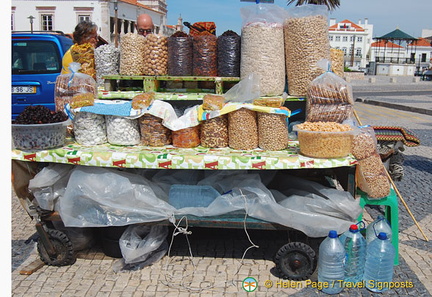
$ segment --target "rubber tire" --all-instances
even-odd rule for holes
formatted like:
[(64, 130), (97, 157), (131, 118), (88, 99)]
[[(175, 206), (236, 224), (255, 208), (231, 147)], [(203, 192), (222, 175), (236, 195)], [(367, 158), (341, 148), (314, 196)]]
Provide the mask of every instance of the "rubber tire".
[(50, 257), (41, 241), (39, 240), (37, 244), (37, 249), (41, 260), (46, 264), (52, 266), (64, 266), (71, 265), (75, 263), (76, 259), (72, 243), (69, 239), (66, 234), (61, 231), (53, 229), (46, 229), (50, 240), (53, 245), (56, 252), (56, 257)]
[[(317, 259), (315, 251), (308, 245), (301, 242), (293, 242), (286, 244), (279, 249), (275, 256), (276, 267), (279, 273), (279, 276), (285, 279), (288, 279), (298, 281), (309, 279), (314, 272), (316, 268), (317, 264)], [(292, 262), (296, 260), (300, 262), (297, 262), (298, 268), (293, 266), (297, 263)]]

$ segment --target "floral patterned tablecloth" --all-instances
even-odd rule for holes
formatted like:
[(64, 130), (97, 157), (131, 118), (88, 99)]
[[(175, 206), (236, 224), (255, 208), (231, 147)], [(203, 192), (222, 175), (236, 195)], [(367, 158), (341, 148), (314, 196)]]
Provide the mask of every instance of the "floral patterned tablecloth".
[(244, 151), (227, 148), (205, 148), (200, 146), (195, 148), (176, 148), (172, 146), (157, 147), (139, 146), (119, 146), (107, 144), (92, 146), (82, 146), (70, 139), (65, 146), (55, 149), (36, 151), (30, 151), (12, 150), (12, 159), (33, 162), (48, 162), (79, 165), (105, 167), (160, 169), (200, 169), (227, 170), (242, 169), (246, 170), (253, 169), (290, 169), (313, 168), (330, 168), (355, 165), (358, 161), (351, 155), (344, 158), (328, 159), (309, 158), (298, 153), (298, 141), (290, 141), (288, 148), (280, 151), (266, 151), (259, 149)]

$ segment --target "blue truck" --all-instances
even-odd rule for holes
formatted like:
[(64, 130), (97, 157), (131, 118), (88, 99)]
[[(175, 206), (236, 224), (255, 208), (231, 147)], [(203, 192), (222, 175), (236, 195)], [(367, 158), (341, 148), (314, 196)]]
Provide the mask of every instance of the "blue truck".
[(60, 74), (62, 67), (62, 58), (65, 53), (73, 43), (72, 39), (59, 31), (48, 31), (34, 32), (12, 32), (12, 117), (12, 121), (29, 105), (43, 105), (55, 111), (55, 94), (54, 94), (56, 78)]

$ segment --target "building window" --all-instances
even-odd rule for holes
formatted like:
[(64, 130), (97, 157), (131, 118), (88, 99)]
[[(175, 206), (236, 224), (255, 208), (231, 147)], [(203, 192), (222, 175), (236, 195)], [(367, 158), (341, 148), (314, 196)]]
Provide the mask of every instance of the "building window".
[(336, 42), (340, 42), (340, 36), (336, 36), (335, 40)]
[(41, 27), (42, 31), (49, 31), (53, 30), (53, 15), (51, 14), (41, 14)]
[(79, 14), (78, 17), (77, 23), (84, 21), (91, 21), (91, 16), (88, 14)]
[(357, 38), (357, 42), (362, 42), (363, 40), (362, 36), (358, 36)]
[(362, 49), (361, 48), (357, 48), (356, 51), (356, 56), (361, 57), (362, 53)]
[(347, 36), (343, 36), (343, 40), (342, 38), (343, 42), (347, 42), (348, 41), (348, 37)]
[(332, 42), (334, 38), (333, 37), (335, 36), (329, 36), (329, 41)]
[(353, 36), (350, 36), (350, 42), (354, 41), (353, 40)]
[(344, 52), (344, 56), (348, 55), (347, 54), (347, 48), (345, 47), (343, 47), (342, 50)]

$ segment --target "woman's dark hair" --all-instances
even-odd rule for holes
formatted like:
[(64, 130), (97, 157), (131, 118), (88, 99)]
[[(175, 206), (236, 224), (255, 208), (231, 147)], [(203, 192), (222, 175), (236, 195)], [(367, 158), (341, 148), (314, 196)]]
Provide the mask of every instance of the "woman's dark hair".
[(94, 33), (98, 28), (96, 24), (92, 22), (88, 21), (82, 21), (76, 25), (75, 29), (73, 33), (73, 39), (75, 43), (80, 44), (87, 42)]

